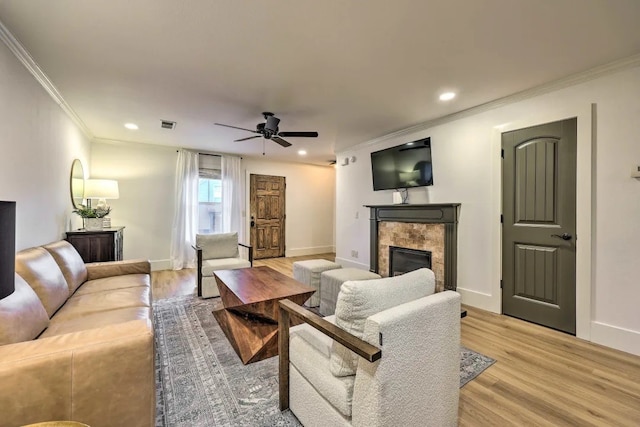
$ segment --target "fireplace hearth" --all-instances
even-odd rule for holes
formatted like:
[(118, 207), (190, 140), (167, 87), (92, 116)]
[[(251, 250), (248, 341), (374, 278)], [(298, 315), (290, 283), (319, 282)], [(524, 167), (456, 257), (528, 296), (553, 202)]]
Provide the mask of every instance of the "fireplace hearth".
[(431, 261), (432, 253), (429, 251), (393, 246), (389, 246), (389, 269), (388, 276), (392, 277), (413, 271), (422, 268), (427, 268), (431, 269)]

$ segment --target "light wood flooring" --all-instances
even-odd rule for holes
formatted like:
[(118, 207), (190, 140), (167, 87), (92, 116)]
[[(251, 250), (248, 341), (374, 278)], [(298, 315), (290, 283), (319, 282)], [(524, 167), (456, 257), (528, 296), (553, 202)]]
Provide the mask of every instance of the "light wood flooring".
[[(640, 357), (587, 342), (566, 334), (522, 321), (471, 307), (466, 307), (469, 313), (461, 322), (462, 345), (496, 359), (496, 363), (460, 390), (459, 426), (640, 426)], [(190, 270), (152, 272), (154, 300), (195, 293), (195, 270)], [(255, 261), (254, 266), (266, 265), (292, 277), (292, 262), (299, 260), (321, 258), (334, 260), (334, 253), (302, 257), (279, 258)]]

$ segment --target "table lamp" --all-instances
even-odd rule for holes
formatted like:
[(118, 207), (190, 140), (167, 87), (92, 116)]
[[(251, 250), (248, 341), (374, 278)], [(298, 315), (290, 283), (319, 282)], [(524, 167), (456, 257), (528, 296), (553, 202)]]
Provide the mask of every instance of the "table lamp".
[[(87, 200), (87, 206), (91, 208), (91, 199), (99, 199), (94, 209), (101, 209), (105, 210), (109, 208), (105, 199), (119, 199), (119, 192), (118, 183), (116, 180), (100, 179), (89, 179), (85, 181), (84, 196)], [(103, 226), (108, 228), (110, 225), (110, 219), (105, 216)]]

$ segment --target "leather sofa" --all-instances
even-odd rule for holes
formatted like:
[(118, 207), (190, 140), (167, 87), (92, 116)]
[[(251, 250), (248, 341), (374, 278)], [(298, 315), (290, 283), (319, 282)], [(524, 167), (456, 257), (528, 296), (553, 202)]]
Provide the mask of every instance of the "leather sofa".
[(75, 249), (65, 240), (21, 251), (16, 254), (15, 292), (0, 301), (0, 426), (14, 426), (53, 420), (71, 420), (94, 426), (153, 426), (155, 422), (155, 369), (149, 261), (126, 261), (85, 264)]

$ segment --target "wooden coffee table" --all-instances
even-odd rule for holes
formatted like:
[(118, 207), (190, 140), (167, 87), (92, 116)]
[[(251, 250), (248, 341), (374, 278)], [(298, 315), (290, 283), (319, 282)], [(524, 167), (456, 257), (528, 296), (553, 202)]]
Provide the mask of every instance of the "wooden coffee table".
[(253, 267), (240, 269), (215, 271), (214, 274), (224, 308), (213, 311), (214, 315), (227, 338), (244, 364), (250, 363), (268, 358), (278, 354), (277, 342), (278, 338), (278, 300), (287, 299), (301, 306), (316, 290), (268, 267)]

